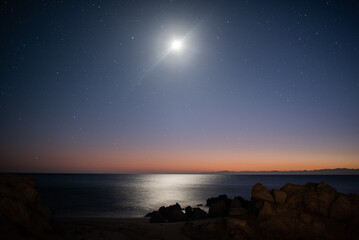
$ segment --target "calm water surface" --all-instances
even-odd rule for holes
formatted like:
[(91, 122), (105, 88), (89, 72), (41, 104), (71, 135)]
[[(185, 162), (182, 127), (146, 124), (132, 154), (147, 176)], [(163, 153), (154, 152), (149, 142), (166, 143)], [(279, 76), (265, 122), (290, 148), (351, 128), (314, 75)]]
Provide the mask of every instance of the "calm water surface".
[(304, 184), (308, 182), (324, 182), (330, 184), (340, 192), (345, 193), (359, 193), (359, 176), (336, 176), (268, 175), (230, 175), (208, 174), (35, 174), (35, 181), (43, 202), (54, 210), (56, 216), (79, 216), (114, 217), (135, 217), (142, 216), (151, 211), (156, 210), (161, 206), (173, 204), (177, 202), (183, 207), (205, 204), (207, 198), (226, 193), (229, 197), (241, 196), (249, 200), (252, 186), (258, 182), (263, 183), (268, 189), (279, 188), (287, 183)]

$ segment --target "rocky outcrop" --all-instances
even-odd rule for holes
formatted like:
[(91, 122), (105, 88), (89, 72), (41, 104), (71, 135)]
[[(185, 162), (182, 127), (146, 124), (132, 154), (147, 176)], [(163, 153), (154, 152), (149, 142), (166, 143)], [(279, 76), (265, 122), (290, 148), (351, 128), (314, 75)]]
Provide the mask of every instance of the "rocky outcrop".
[(254, 185), (252, 189), (252, 198), (256, 200), (265, 201), (271, 202), (274, 203), (274, 198), (271, 193), (267, 190), (268, 189), (261, 184), (262, 183), (258, 183)]
[[(303, 238), (319, 238), (350, 239), (344, 233), (357, 234), (353, 224), (358, 221), (359, 214), (352, 209), (359, 205), (358, 198), (352, 197), (351, 199), (348, 195), (338, 194), (336, 190), (327, 184), (323, 183), (309, 183), (303, 186), (299, 185), (288, 184), (282, 187), (281, 190), (273, 190), (272, 192), (275, 202), (273, 203), (269, 197), (261, 205), (255, 204), (258, 208), (258, 213), (257, 217), (258, 221), (257, 230), (265, 235), (288, 238), (292, 237)], [(348, 231), (351, 227), (352, 230)], [(343, 229), (346, 229), (343, 233)]]
[(154, 211), (145, 215), (145, 217), (150, 217), (150, 223), (156, 223), (175, 222), (204, 219), (208, 218), (208, 214), (206, 212), (199, 208), (193, 208), (189, 206), (186, 207), (184, 213), (181, 207), (177, 202), (175, 205), (172, 205), (168, 207), (161, 206), (158, 210), (159, 211)]
[(187, 220), (187, 216), (185, 214), (182, 210), (181, 206), (177, 203), (173, 205), (167, 207), (163, 207), (165, 206), (160, 207), (158, 211), (153, 211), (153, 212), (146, 215), (145, 217), (150, 217), (150, 223), (155, 223), (174, 222), (185, 221)]
[(18, 176), (10, 174), (0, 174), (0, 235), (2, 239), (46, 239), (52, 228), (49, 222), (52, 218), (52, 214), (49, 208), (41, 204), (39, 195), (35, 188), (33, 177)]
[(281, 190), (273, 189), (273, 191), (272, 191), (275, 202), (275, 203), (279, 204), (283, 204), (286, 201), (287, 197), (287, 193)]
[(238, 208), (241, 206), (241, 201), (238, 199), (233, 200), (229, 199), (226, 195), (220, 195), (217, 197), (207, 199), (207, 203), (206, 204), (209, 208), (209, 217), (221, 217), (228, 216), (231, 210), (231, 209)]
[(197, 220), (204, 219), (208, 218), (208, 214), (206, 212), (199, 208), (192, 208), (189, 206), (188, 205), (185, 209), (185, 214), (187, 218), (187, 220)]
[[(229, 216), (222, 221), (215, 223), (206, 223), (196, 229), (202, 233), (207, 231), (210, 233), (205, 236), (210, 236), (214, 239), (218, 238), (223, 239), (359, 239), (359, 195), (350, 195), (340, 194), (333, 188), (329, 185), (324, 183), (309, 183), (303, 186), (299, 185), (289, 184), (284, 185), (281, 189), (274, 189), (270, 191), (260, 183), (253, 186), (252, 193), (252, 200), (249, 202), (239, 198), (231, 200), (224, 197), (212, 198), (206, 203), (210, 202), (210, 209), (220, 203), (221, 209), (225, 209), (223, 203), (229, 202)], [(221, 235), (216, 235), (217, 231)]]

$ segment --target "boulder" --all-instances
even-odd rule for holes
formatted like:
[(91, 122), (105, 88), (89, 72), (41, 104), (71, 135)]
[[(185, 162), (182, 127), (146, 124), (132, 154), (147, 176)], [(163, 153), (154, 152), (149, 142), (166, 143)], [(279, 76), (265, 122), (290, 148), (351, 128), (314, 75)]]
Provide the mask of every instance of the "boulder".
[(229, 218), (227, 221), (227, 225), (229, 229), (234, 229), (238, 228), (244, 232), (248, 234), (249, 234), (253, 231), (252, 230), (247, 221), (242, 219), (234, 218)]
[(9, 236), (5, 238), (16, 238), (16, 236), (20, 236), (18, 239), (26, 238), (43, 239), (47, 238), (52, 228), (49, 222), (52, 218), (52, 213), (50, 209), (43, 205), (41, 203), (39, 195), (35, 187), (34, 179), (30, 177), (19, 176), (11, 174), (0, 174), (0, 225), (3, 225), (0, 229), (0, 236)]
[(278, 232), (286, 234), (293, 231), (293, 227), (296, 222), (293, 218), (285, 216), (278, 216), (267, 219), (263, 222), (260, 223), (259, 226), (261, 230), (261, 231), (265, 232), (269, 231), (270, 232)]
[(306, 188), (304, 186), (293, 184), (287, 184), (283, 186), (280, 190), (281, 190), (287, 193), (287, 195), (291, 194), (298, 191), (302, 191)]
[(266, 201), (273, 203), (274, 203), (274, 199), (270, 192), (268, 191), (266, 187), (265, 187), (260, 183), (258, 183), (254, 185), (252, 189), (252, 197), (257, 200), (261, 200)]
[(151, 217), (154, 213), (155, 215), (156, 211), (152, 211), (152, 212), (146, 214), (145, 217)]
[(263, 206), (259, 212), (258, 217), (258, 218), (262, 219), (266, 219), (271, 217), (275, 215), (275, 212), (273, 204), (272, 204), (268, 202), (264, 202)]
[(303, 213), (299, 215), (301, 216), (300, 217), (303, 222), (307, 224), (310, 224), (312, 220), (312, 218), (309, 214)]
[(274, 210), (275, 210), (275, 214), (278, 215), (290, 217), (294, 218), (295, 217), (298, 215), (298, 210), (296, 209), (294, 209), (285, 204), (276, 204)]
[(310, 230), (310, 234), (313, 236), (321, 236), (325, 235), (326, 229), (325, 223), (321, 221), (317, 220), (316, 220), (312, 222)]
[(160, 210), (152, 212), (150, 215), (151, 216), (150, 223), (154, 223), (169, 222), (174, 222), (185, 221), (188, 219), (186, 215), (183, 212), (180, 205), (177, 203), (174, 205), (172, 205), (168, 207), (163, 206), (158, 209)]
[(238, 208), (242, 207), (241, 200), (236, 198), (232, 200), (230, 205), (230, 209), (237, 208)]
[(187, 218), (188, 219), (192, 219), (193, 217), (193, 212), (192, 207), (188, 206), (185, 208), (185, 214)]
[[(303, 186), (292, 184), (286, 184), (279, 190), (275, 189), (270, 192), (261, 184), (253, 185), (251, 202), (246, 202), (238, 196), (230, 202), (229, 218), (222, 218), (226, 223), (225, 227), (220, 223), (212, 223), (203, 225), (199, 225), (200, 231), (208, 232), (205, 239), (320, 239), (359, 239), (359, 196), (354, 194), (338, 194), (335, 189), (324, 183), (309, 183)], [(225, 213), (228, 202), (227, 197), (209, 198), (208, 205), (210, 206), (209, 213), (210, 217), (219, 216)], [(192, 231), (195, 231), (196, 226), (193, 226)], [(198, 239), (196, 235), (193, 239)], [(219, 232), (220, 234), (214, 235)]]
[(351, 203), (347, 196), (341, 195), (335, 201), (334, 200), (330, 209), (330, 217), (335, 218), (341, 220), (347, 219), (347, 218), (351, 217), (352, 207)]
[[(242, 207), (248, 209), (252, 208), (251, 207), (251, 202), (245, 199), (240, 196), (235, 197), (232, 201), (231, 206), (231, 207), (233, 206), (234, 208), (236, 204), (237, 206), (235, 207)], [(235, 201), (235, 202), (232, 206), (233, 201)], [(238, 202), (239, 200), (239, 204)], [(239, 205), (241, 206), (238, 206)]]
[(337, 192), (334, 188), (329, 185), (324, 183), (319, 183), (321, 184), (318, 184), (316, 189), (318, 197), (319, 211), (320, 214), (324, 216), (328, 216), (329, 214), (330, 205), (331, 205), (335, 198), (337, 198), (338, 193)]
[(165, 206), (161, 206), (158, 210), (158, 211), (166, 220), (168, 217), (168, 212)]
[(175, 222), (186, 221), (187, 219), (186, 215), (184, 214), (182, 210), (175, 209), (169, 213), (168, 217), (168, 221), (171, 222)]
[(288, 194), (287, 198), (286, 203), (289, 207), (297, 209), (301, 209), (304, 208), (303, 201), (303, 197), (304, 191), (302, 190), (298, 191), (294, 191), (289, 193), (285, 192)]
[(207, 206), (209, 206), (209, 216), (212, 217), (217, 217), (228, 216), (231, 203), (231, 200), (225, 195), (219, 195), (219, 196), (215, 198), (211, 198), (207, 199), (206, 207)]
[(169, 206), (166, 210), (167, 210), (167, 216), (168, 222), (173, 222), (186, 221), (187, 217), (186, 216), (183, 212), (179, 204), (177, 202), (176, 205)]
[(229, 214), (229, 216), (245, 216), (249, 214), (247, 213), (249, 213), (247, 209), (245, 208), (239, 207), (241, 208), (231, 208)]
[(287, 193), (281, 190), (275, 189), (273, 190), (273, 194), (275, 201), (277, 204), (281, 204), (285, 203), (287, 197)]
[(209, 216), (212, 217), (220, 217), (227, 216), (229, 213), (229, 209), (225, 201), (219, 201), (212, 203), (209, 209)]
[(193, 210), (193, 214), (192, 219), (195, 220), (205, 219), (208, 218), (208, 214), (206, 212), (199, 208), (194, 208)]
[[(306, 209), (304, 210), (315, 213), (319, 213), (319, 207), (318, 196), (315, 190), (316, 189), (309, 188), (302, 192), (303, 207)], [(295, 195), (299, 195), (297, 194), (292, 194)]]
[(230, 205), (231, 201), (232, 200), (228, 199), (227, 195), (220, 195), (217, 197), (207, 199), (206, 204), (206, 206), (210, 206), (209, 207), (213, 204), (217, 202), (223, 201), (226, 204)]

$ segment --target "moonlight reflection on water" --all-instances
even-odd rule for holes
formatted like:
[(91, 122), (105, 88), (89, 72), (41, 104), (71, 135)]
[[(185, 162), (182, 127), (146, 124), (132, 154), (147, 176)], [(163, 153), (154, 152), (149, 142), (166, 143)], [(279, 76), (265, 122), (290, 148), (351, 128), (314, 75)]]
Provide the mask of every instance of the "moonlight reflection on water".
[(347, 193), (359, 193), (359, 175), (346, 176), (336, 175), (332, 176), (278, 175), (231, 175), (209, 174), (35, 174), (35, 181), (43, 203), (53, 209), (56, 216), (129, 217), (140, 217), (162, 206), (168, 206), (178, 202), (183, 208), (189, 205), (194, 207), (198, 204), (205, 204), (207, 198), (225, 194), (229, 197), (241, 196), (246, 199), (250, 200), (252, 187), (255, 183), (262, 182), (268, 189), (279, 188), (287, 183), (304, 184), (311, 182), (325, 182), (336, 188), (338, 192)]

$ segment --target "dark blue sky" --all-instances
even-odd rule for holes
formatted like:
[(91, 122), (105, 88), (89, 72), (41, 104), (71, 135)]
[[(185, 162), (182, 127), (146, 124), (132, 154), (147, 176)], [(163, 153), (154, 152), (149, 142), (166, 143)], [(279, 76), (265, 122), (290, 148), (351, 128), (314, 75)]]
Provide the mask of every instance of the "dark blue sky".
[[(149, 166), (138, 170), (174, 169), (185, 170), (202, 170), (197, 166), (210, 156), (223, 156), (213, 162), (212, 170), (248, 170), (256, 167), (246, 167), (246, 157), (251, 156), (260, 169), (305, 169), (335, 167), (359, 167), (359, 5), (354, 1), (0, 1), (0, 139), (1, 149), (0, 170), (43, 171), (70, 170), (73, 163), (75, 171), (94, 171), (103, 161), (114, 164), (116, 170), (136, 170), (136, 166)], [(169, 51), (173, 39), (183, 40), (183, 49), (179, 52)], [(185, 152), (187, 157), (181, 166), (176, 158)], [(87, 160), (91, 152), (93, 160)], [(87, 168), (90, 161), (93, 168)]]

